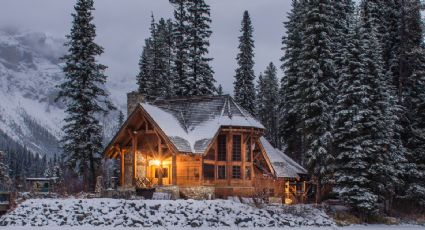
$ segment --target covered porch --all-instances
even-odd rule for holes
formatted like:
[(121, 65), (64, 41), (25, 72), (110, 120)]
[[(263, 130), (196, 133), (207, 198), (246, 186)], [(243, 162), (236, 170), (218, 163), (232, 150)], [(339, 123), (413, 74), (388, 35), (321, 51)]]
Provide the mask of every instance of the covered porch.
[(151, 188), (160, 186), (173, 185), (177, 185), (177, 177), (176, 151), (174, 151), (172, 144), (168, 142), (161, 130), (154, 126), (152, 122), (144, 115), (142, 111), (136, 110), (136, 115), (129, 118), (122, 127), (106, 150), (105, 155), (106, 158), (119, 160), (120, 170), (119, 184), (121, 188)]

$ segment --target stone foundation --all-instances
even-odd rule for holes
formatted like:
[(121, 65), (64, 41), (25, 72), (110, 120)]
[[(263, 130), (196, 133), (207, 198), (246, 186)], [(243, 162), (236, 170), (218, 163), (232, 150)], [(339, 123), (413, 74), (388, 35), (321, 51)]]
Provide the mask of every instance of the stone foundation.
[(180, 197), (182, 198), (198, 200), (203, 200), (214, 199), (215, 197), (215, 188), (211, 186), (192, 186), (188, 187), (180, 187)]
[(180, 198), (180, 190), (178, 186), (162, 186), (164, 187), (159, 187), (155, 188), (155, 192), (159, 192), (172, 194), (171, 195), (171, 199), (175, 200)]

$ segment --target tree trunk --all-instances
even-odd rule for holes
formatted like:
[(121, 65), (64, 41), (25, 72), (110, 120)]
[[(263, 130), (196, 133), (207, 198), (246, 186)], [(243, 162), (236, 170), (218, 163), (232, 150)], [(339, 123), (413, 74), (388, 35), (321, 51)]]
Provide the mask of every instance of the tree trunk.
[(90, 191), (95, 191), (96, 175), (96, 171), (94, 159), (93, 154), (90, 154), (89, 162), (90, 166), (90, 175), (91, 173), (90, 188), (89, 186)]
[(321, 203), (321, 198), (322, 186), (320, 182), (318, 181), (320, 180), (317, 180), (316, 185), (316, 202), (317, 204)]

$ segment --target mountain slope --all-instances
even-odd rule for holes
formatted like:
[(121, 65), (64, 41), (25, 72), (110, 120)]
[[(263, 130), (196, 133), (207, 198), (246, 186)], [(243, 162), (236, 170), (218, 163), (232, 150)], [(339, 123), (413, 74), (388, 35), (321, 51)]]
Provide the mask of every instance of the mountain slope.
[[(65, 116), (64, 106), (54, 101), (59, 90), (55, 87), (64, 80), (60, 64), (60, 59), (66, 52), (64, 45), (64, 39), (58, 39), (43, 33), (23, 32), (13, 29), (0, 29), (0, 130), (18, 144), (36, 154), (52, 156), (56, 153), (60, 153), (59, 140), (62, 134), (61, 130)], [(124, 108), (122, 94), (129, 91), (129, 81), (118, 78), (109, 82), (108, 90), (116, 95), (111, 95), (112, 99), (119, 108)], [(118, 119), (117, 110), (106, 117), (100, 117), (101, 122), (104, 127), (105, 142), (109, 140), (116, 128), (116, 122), (110, 122)], [(6, 147), (0, 146), (0, 150)]]
[(58, 104), (53, 102), (57, 91), (54, 86), (60, 82), (62, 78), (62, 74), (59, 65), (59, 57), (64, 54), (63, 41), (49, 37), (40, 33), (21, 33), (11, 30), (1, 30), (0, 36), (0, 130), (16, 142), (27, 148), (34, 153), (52, 155), (59, 151), (58, 144), (58, 140), (61, 134), (60, 128), (64, 115), (63, 108)]

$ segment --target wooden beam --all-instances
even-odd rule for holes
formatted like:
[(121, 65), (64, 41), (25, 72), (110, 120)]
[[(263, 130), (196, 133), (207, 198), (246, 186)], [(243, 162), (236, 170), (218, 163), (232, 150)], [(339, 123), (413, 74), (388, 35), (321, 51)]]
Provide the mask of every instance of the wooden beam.
[(124, 152), (120, 146), (119, 152), (120, 151), (121, 167), (121, 178), (120, 183), (121, 181), (121, 186), (122, 188), (125, 184), (125, 168), (124, 159), (125, 161), (124, 156)]
[(241, 156), (242, 163), (241, 172), (241, 179), (245, 181), (246, 177), (245, 179), (246, 174), (245, 176), (246, 157), (245, 151), (246, 149), (246, 142), (244, 140), (244, 135), (243, 133), (239, 136), (241, 136), (241, 144), (240, 142), (241, 146), (241, 154), (240, 152)]
[(137, 159), (138, 142), (138, 133), (136, 132), (132, 132), (135, 134), (132, 136), (133, 142), (132, 140), (133, 154), (133, 183), (136, 179), (137, 173)]
[(162, 148), (161, 139), (158, 135), (158, 155), (160, 163), (159, 168), (161, 168), (157, 171), (159, 172), (158, 179), (158, 185), (162, 186), (163, 185), (162, 164), (163, 160), (162, 157)]
[(254, 157), (253, 152), (254, 152), (253, 135), (253, 129), (251, 129), (250, 142), (250, 150), (251, 166), (251, 180), (254, 181), (255, 174), (254, 171)]
[(173, 185), (177, 185), (177, 164), (176, 153), (173, 153), (172, 156), (172, 183)]
[(229, 186), (230, 186), (232, 178), (232, 159), (233, 151), (232, 153), (233, 146), (232, 142), (233, 136), (231, 135), (233, 135), (232, 131), (229, 131), (228, 135), (227, 133), (227, 139), (226, 137), (227, 143), (226, 142), (227, 150), (227, 164), (226, 168), (227, 174), (227, 181)]

